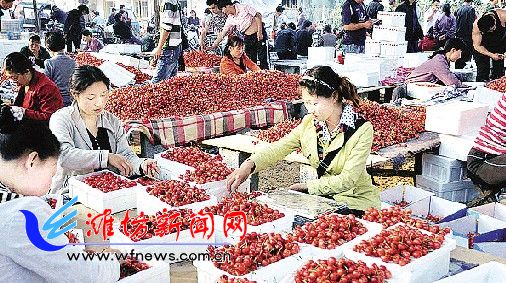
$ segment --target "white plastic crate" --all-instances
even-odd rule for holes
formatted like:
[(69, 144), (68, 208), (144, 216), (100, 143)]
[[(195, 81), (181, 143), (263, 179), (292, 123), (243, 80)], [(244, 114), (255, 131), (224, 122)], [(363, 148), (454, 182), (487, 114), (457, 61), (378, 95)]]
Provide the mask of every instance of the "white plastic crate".
[(150, 261), (145, 261), (151, 268), (139, 272), (130, 276), (124, 278), (116, 282), (123, 283), (137, 283), (141, 282), (158, 283), (170, 283), (170, 265), (166, 263), (162, 262)]
[(104, 48), (102, 52), (108, 53), (119, 54), (137, 54), (142, 52), (141, 48), (142, 46), (141, 45), (129, 44), (109, 44), (104, 47)]
[(426, 107), (426, 115), (425, 128), (426, 130), (443, 134), (455, 135), (457, 136), (477, 132), (485, 123), (488, 113), (488, 107), (487, 105), (461, 101), (455, 101)]
[(107, 77), (111, 79), (111, 84), (118, 87), (126, 86), (135, 83), (135, 74), (128, 71), (124, 68), (114, 63), (106, 61), (98, 67), (101, 69)]
[(381, 53), (381, 41), (375, 40), (374, 40), (367, 38), (365, 42), (365, 54), (368, 55), (380, 55)]
[[(411, 262), (404, 266), (393, 263), (386, 263), (381, 260), (381, 258), (365, 256), (365, 254), (356, 252), (352, 250), (345, 250), (344, 255), (348, 258), (354, 260), (361, 260), (369, 265), (373, 263), (384, 266), (393, 273), (398, 272), (405, 274), (404, 281), (402, 282), (419, 283), (429, 283), (439, 279), (448, 274), (450, 263), (450, 252), (456, 248), (456, 241), (447, 237), (441, 247), (420, 258), (416, 259), (412, 258)], [(430, 234), (432, 233), (420, 229), (421, 233)], [(391, 228), (397, 227), (396, 225)]]
[(345, 243), (337, 248), (332, 250), (319, 248), (312, 245), (303, 243), (298, 243), (302, 251), (313, 256), (318, 257), (329, 257), (338, 255), (342, 253), (346, 249), (351, 249), (357, 244), (364, 240), (368, 239), (380, 233), (382, 229), (382, 225), (378, 223), (369, 222), (361, 219), (356, 219), (363, 224), (367, 229), (366, 233), (357, 237), (349, 242)]
[(383, 58), (378, 56), (365, 54), (346, 54), (344, 65), (345, 66), (336, 64), (336, 65), (341, 67), (340, 69), (333, 65), (332, 67), (336, 72), (340, 74), (346, 71), (360, 71), (367, 70), (373, 72), (378, 72), (380, 80), (383, 80), (385, 77), (390, 76), (395, 74), (396, 69), (402, 65), (402, 59), (398, 58)]
[(445, 278), (435, 282), (436, 283), (475, 283), (479, 282), (482, 283), (506, 283), (506, 265), (502, 264), (492, 261), (478, 266), (469, 270), (467, 270), (453, 276)]
[(195, 235), (195, 238), (192, 237), (189, 229), (180, 231), (179, 237), (176, 239), (177, 234), (173, 233), (160, 237), (156, 236), (152, 238), (135, 242), (121, 232), (116, 224), (113, 230), (114, 234), (110, 239), (110, 243), (121, 243), (116, 247), (121, 251), (127, 253), (133, 249), (137, 252), (142, 253), (162, 253), (173, 254), (172, 260), (168, 255), (164, 261), (166, 262), (171, 263), (182, 261), (178, 257), (183, 253), (189, 254), (192, 253), (206, 253), (208, 246), (216, 243), (216, 229), (212, 236), (207, 240), (207, 234), (204, 239), (201, 233)]
[[(499, 220), (493, 218), (487, 215), (468, 215), (451, 221), (438, 224), (442, 228), (448, 227), (452, 230), (453, 236), (456, 241), (457, 245), (468, 249), (468, 233), (485, 233), (499, 229), (505, 228), (506, 223)], [(504, 250), (500, 256), (506, 256), (506, 250)], [(487, 251), (487, 253), (493, 253), (493, 248)], [(484, 243), (480, 243), (481, 245), (486, 244)]]
[(425, 82), (417, 82), (415, 83), (408, 83), (407, 86), (407, 95), (410, 97), (422, 100), (429, 100), (435, 95), (439, 93), (441, 93), (445, 90), (445, 86), (438, 85), (433, 83)]
[(423, 154), (422, 159), (422, 174), (423, 176), (434, 180), (441, 183), (446, 183), (450, 182), (461, 181), (467, 178), (466, 169), (466, 164), (461, 161), (438, 155), (430, 154)]
[(165, 208), (169, 210), (186, 208), (191, 209), (195, 212), (197, 212), (203, 208), (208, 206), (217, 205), (217, 198), (211, 195), (209, 200), (190, 204), (179, 207), (172, 207), (168, 204), (162, 201), (154, 195), (150, 195), (146, 190), (146, 188), (141, 188), (137, 190), (137, 212), (143, 212), (147, 215), (153, 215), (157, 212), (161, 211)]
[(439, 155), (455, 159), (462, 161), (467, 161), (467, 157), (469, 152), (474, 144), (474, 140), (477, 134), (472, 134), (460, 136), (457, 136), (441, 134), (439, 135), (441, 143), (439, 149)]
[(381, 47), (381, 56), (387, 57), (388, 56), (403, 56), (407, 51), (407, 42), (382, 42), (380, 43)]
[(426, 218), (429, 213), (432, 215), (441, 217), (443, 218), (453, 214), (460, 210), (465, 209), (466, 205), (461, 203), (450, 201), (436, 196), (432, 196), (428, 199), (425, 199), (410, 207), (412, 211), (412, 215), (417, 216), (422, 218)]
[(377, 17), (378, 19), (382, 21), (380, 26), (389, 27), (404, 27), (405, 25), (405, 13), (401, 12), (391, 12), (379, 11)]
[(380, 194), (380, 200), (389, 204), (399, 203), (403, 200), (410, 204), (405, 208), (409, 208), (418, 202), (422, 201), (426, 199), (431, 199), (429, 198), (435, 194), (413, 186), (402, 185), (395, 187), (382, 191)]
[(490, 203), (488, 204), (472, 208), (468, 210), (469, 215), (473, 215), (480, 218), (483, 222), (481, 228), (479, 228), (478, 233), (484, 233), (498, 229), (506, 228), (506, 206), (500, 203)]
[(488, 88), (484, 86), (479, 86), (476, 90), (473, 100), (473, 102), (488, 105), (489, 112), (490, 112), (494, 109), (498, 102), (504, 94), (504, 93), (499, 92)]
[(390, 27), (378, 26), (374, 26), (373, 28), (372, 39), (378, 41), (400, 42), (404, 42), (405, 40), (406, 27)]
[[(257, 233), (270, 233), (272, 232), (277, 233), (288, 232), (292, 230), (292, 226), (294, 221), (294, 215), (280, 210), (280, 212), (284, 212), (285, 216), (279, 219), (266, 223), (257, 226), (253, 226), (248, 224), (246, 229), (246, 233), (256, 232)], [(224, 216), (215, 215), (214, 218), (215, 222), (215, 226), (216, 236), (217, 242), (225, 242), (235, 244), (240, 241), (239, 237), (243, 234), (239, 230), (234, 233), (230, 234), (226, 238), (223, 230), (224, 226)]]
[(245, 278), (251, 281), (264, 282), (281, 282), (287, 274), (295, 271), (304, 265), (310, 257), (302, 253), (300, 253), (295, 255), (288, 257), (264, 267), (259, 267), (257, 270), (242, 276), (233, 276), (226, 272), (215, 267), (211, 261), (194, 261), (193, 264), (197, 269), (198, 279), (198, 283), (215, 283), (222, 275), (226, 275), (230, 278)]
[[(71, 198), (77, 196), (79, 201), (84, 205), (98, 212), (102, 212), (106, 209), (110, 209), (113, 214), (124, 210), (136, 208), (137, 190), (144, 188), (139, 185), (129, 188), (122, 189), (105, 193), (84, 183), (83, 180), (87, 177), (97, 175), (108, 172), (113, 173), (110, 171), (105, 170), (96, 172), (88, 174), (69, 178), (69, 195)], [(127, 178), (120, 176), (123, 180), (128, 180)]]
[(441, 183), (420, 175), (416, 175), (416, 185), (428, 191), (433, 193), (437, 196), (450, 201), (465, 203), (475, 198), (479, 193), (472, 181), (468, 179), (460, 181), (448, 183)]
[(195, 172), (195, 168), (178, 162), (166, 159), (161, 156), (164, 153), (154, 154), (154, 159), (156, 160), (161, 172), (160, 173), (159, 178), (162, 180), (168, 180), (179, 179), (180, 175), (184, 174), (188, 171)]
[(366, 70), (356, 71), (348, 71), (342, 72), (341, 71), (340, 76), (346, 77), (356, 86), (367, 87), (378, 86), (380, 81), (379, 76), (379, 72), (373, 71), (368, 71), (368, 69), (364, 69)]

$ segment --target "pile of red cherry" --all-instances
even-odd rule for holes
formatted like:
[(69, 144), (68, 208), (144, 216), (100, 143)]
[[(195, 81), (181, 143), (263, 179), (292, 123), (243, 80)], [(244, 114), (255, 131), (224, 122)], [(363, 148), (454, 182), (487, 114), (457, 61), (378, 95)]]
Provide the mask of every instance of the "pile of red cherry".
[(178, 207), (194, 203), (206, 201), (210, 199), (210, 196), (204, 190), (193, 187), (186, 183), (174, 180), (168, 181), (161, 181), (147, 188), (146, 191), (150, 194), (156, 196), (157, 198), (173, 207)]
[(141, 271), (149, 269), (151, 267), (147, 264), (139, 261), (130, 257), (127, 257), (127, 259), (123, 261), (120, 265), (120, 279), (133, 275)]
[(224, 275), (219, 278), (218, 283), (257, 283), (257, 281), (251, 281), (247, 279), (243, 278), (230, 278), (226, 275)]
[[(161, 154), (161, 157), (166, 159), (180, 163), (194, 168), (201, 164), (209, 161), (212, 157), (210, 154), (206, 153), (200, 149), (196, 147), (173, 147)], [(221, 161), (223, 159), (219, 155), (215, 158)]]
[(110, 172), (104, 172), (106, 173), (101, 173), (84, 178), (83, 182), (90, 186), (99, 190), (105, 193), (127, 188), (131, 188), (137, 186), (137, 182), (133, 181), (126, 180), (119, 176)]

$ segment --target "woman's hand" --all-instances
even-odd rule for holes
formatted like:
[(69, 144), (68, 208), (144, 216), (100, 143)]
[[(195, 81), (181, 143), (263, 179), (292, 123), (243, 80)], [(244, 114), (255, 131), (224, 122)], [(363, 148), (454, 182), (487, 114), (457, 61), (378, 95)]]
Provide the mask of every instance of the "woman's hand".
[(133, 172), (133, 168), (132, 166), (126, 158), (120, 155), (116, 154), (109, 153), (108, 158), (108, 163), (119, 170), (121, 175), (126, 176), (131, 176)]
[(255, 165), (253, 161), (249, 160), (246, 160), (238, 169), (234, 170), (234, 172), (227, 177), (227, 190), (230, 191), (234, 191), (248, 178), (252, 171)]
[(160, 175), (160, 170), (158, 166), (156, 161), (152, 159), (146, 159), (141, 165), (142, 172), (146, 175), (153, 178), (154, 177), (158, 176), (159, 173)]
[(298, 183), (296, 184), (295, 184), (289, 187), (288, 189), (301, 192), (308, 193), (308, 188), (306, 184), (304, 183)]

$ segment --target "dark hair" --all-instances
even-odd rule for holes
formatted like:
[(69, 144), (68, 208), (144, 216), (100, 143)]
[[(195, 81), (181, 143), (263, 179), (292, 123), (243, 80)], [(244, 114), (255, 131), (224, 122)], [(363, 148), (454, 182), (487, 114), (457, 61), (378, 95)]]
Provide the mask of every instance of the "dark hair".
[(58, 52), (64, 49), (65, 49), (66, 44), (65, 39), (62, 33), (60, 32), (48, 32), (46, 35), (46, 45), (48, 49), (54, 52)]
[(77, 94), (85, 90), (93, 84), (97, 82), (102, 82), (110, 89), (110, 81), (108, 77), (97, 67), (88, 65), (84, 65), (77, 67), (74, 71), (71, 81), (70, 86), (70, 90), (72, 94)]
[(93, 13), (97, 16), (99, 16), (99, 12), (97, 11), (93, 11)]
[(475, 0), (465, 0), (463, 1), (467, 3), (471, 3)]
[(307, 28), (311, 26), (312, 24), (312, 22), (308, 20), (305, 20), (303, 23), (303, 28)]
[(190, 13), (193, 13), (191, 12), (196, 13), (195, 10), (191, 10)]
[(214, 5), (218, 5), (218, 0), (206, 0), (206, 5), (209, 6)]
[(41, 39), (39, 35), (35, 34), (34, 34), (29, 37), (29, 41), (41, 43)]
[(5, 2), (10, 3), (16, 1), (14, 0), (5, 0)]
[(241, 37), (235, 36), (231, 36), (228, 40), (226, 45), (224, 53), (228, 58), (232, 59), (232, 57), (230, 53), (230, 48), (233, 47), (240, 46), (244, 45), (244, 41)]
[(111, 11), (114, 12), (116, 11), (116, 8), (112, 8)]
[(436, 51), (429, 57), (431, 59), (437, 55), (440, 54), (446, 54), (448, 51), (449, 53), (451, 49), (461, 50), (465, 50), (466, 48), (466, 46), (464, 42), (459, 38), (449, 38), (445, 43), (444, 48)]
[(232, 1), (230, 0), (218, 0), (217, 3), (217, 5), (219, 9), (223, 9), (225, 7), (229, 5), (233, 5)]
[(432, 0), (432, 3), (440, 2), (440, 0)]
[(287, 25), (288, 27), (289, 28), (293, 30), (296, 30), (296, 25), (292, 22), (291, 22)]
[(204, 10), (204, 14), (208, 15), (212, 13), (211, 12), (209, 8), (207, 8)]
[(83, 15), (88, 14), (89, 14), (89, 8), (85, 5), (80, 5), (79, 4), (78, 9)]
[(155, 27), (153, 26), (148, 26), (146, 30), (148, 33), (152, 33), (155, 29)]
[(451, 8), (450, 4), (444, 4), (443, 7), (443, 11), (444, 13), (448, 18), (451, 14)]
[(120, 8), (121, 9), (125, 8), (125, 5), (121, 5), (119, 6)]
[(82, 31), (82, 35), (85, 36), (92, 36), (92, 34), (90, 30), (86, 29)]
[(56, 137), (47, 126), (47, 124), (41, 121), (31, 120), (16, 121), (9, 106), (5, 106), (0, 106), (0, 155), (3, 160), (8, 161), (17, 159), (31, 152), (37, 152), (41, 160), (45, 160), (48, 158), (53, 157), (57, 158), (60, 153), (60, 144)]
[(280, 12), (281, 13), (285, 10), (284, 7), (283, 7), (280, 5), (276, 7), (276, 12)]
[(121, 18), (124, 12), (125, 11), (120, 11), (114, 15), (114, 18), (116, 22), (122, 21), (121, 20)]
[(324, 32), (331, 33), (332, 31), (332, 29), (330, 25), (325, 25), (324, 30)]
[(35, 71), (31, 61), (26, 56), (21, 53), (17, 52), (12, 52), (14, 53), (11, 53), (5, 58), (4, 65), (5, 70), (11, 72), (18, 74), (22, 74), (28, 72), (26, 71), (30, 71), (33, 75), (34, 71)]
[(353, 105), (358, 107), (360, 100), (360, 98), (355, 87), (347, 78), (339, 76), (330, 66), (316, 66), (306, 71), (304, 75), (315, 79), (304, 79), (304, 76), (299, 82), (299, 86), (307, 89), (310, 94), (327, 98), (336, 98), (338, 102), (342, 102), (345, 99), (351, 101)]
[(493, 14), (489, 13), (484, 15), (480, 18), (478, 20), (477, 25), (480, 31), (480, 32), (485, 33), (489, 32), (492, 27), (496, 24), (496, 20)]

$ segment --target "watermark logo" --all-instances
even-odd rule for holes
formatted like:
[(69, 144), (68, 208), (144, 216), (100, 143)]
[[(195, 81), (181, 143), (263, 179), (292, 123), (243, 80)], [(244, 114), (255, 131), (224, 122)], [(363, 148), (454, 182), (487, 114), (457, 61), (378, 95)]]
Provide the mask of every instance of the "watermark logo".
[[(47, 241), (62, 235), (77, 226), (77, 221), (70, 222), (77, 216), (77, 210), (72, 211), (63, 217), (62, 218), (63, 212), (76, 203), (78, 198), (76, 196), (59, 209), (43, 224), (42, 229), (44, 231), (50, 231), (47, 235), (46, 239), (41, 235), (41, 231), (39, 229), (39, 221), (35, 215), (31, 211), (25, 210), (20, 210), (23, 214), (26, 221), (25, 225), (27, 236), (34, 246), (44, 251), (57, 251), (62, 249), (67, 245), (53, 245)], [(63, 227), (65, 223), (69, 223), (67, 226)]]

